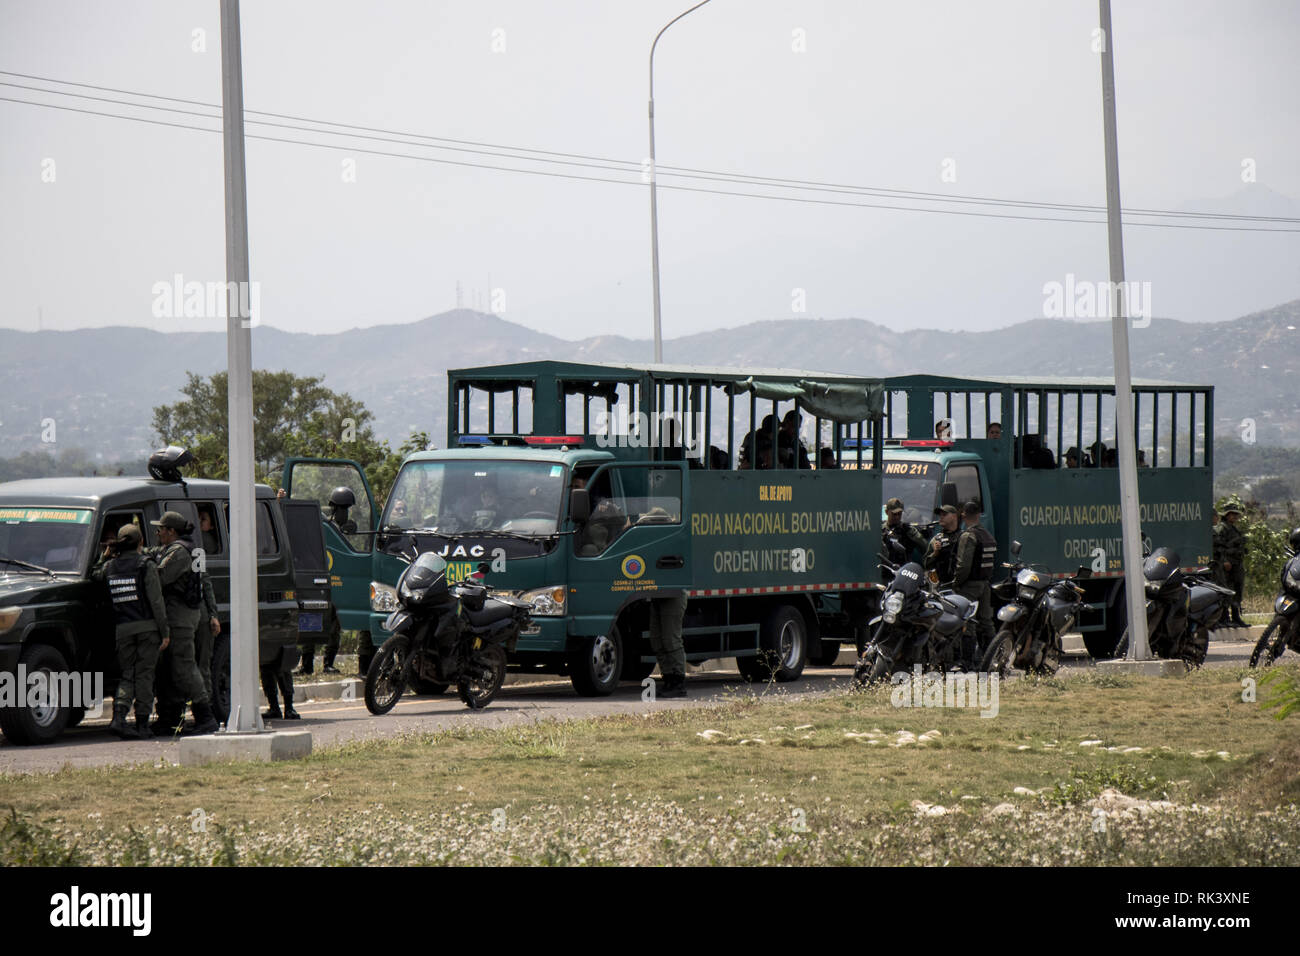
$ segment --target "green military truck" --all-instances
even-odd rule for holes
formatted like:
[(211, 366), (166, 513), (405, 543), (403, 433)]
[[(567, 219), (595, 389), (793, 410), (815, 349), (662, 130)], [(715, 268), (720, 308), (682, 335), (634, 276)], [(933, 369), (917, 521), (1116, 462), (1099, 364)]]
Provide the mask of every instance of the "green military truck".
[[(689, 599), (683, 633), (688, 661), (734, 656), (747, 677), (786, 681), (798, 678), (807, 661), (830, 662), (864, 616), (877, 571), (881, 490), (879, 442), (883, 397), (879, 380), (812, 372), (595, 364), (545, 361), (449, 371), (448, 449), (413, 454), (404, 462), (366, 549), (335, 538), (329, 542), (336, 569), (369, 553), (370, 602), (359, 607), (355, 581), (335, 589), (335, 603), (382, 644), (384, 617), (398, 605), (393, 587), (404, 565), (399, 556), (434, 549), (448, 560), (452, 577), (466, 577), (486, 563), (488, 585), (530, 602), (534, 624), (520, 638), (510, 657), (516, 669), (567, 674), (581, 695), (608, 695), (621, 679), (642, 680), (655, 666), (647, 639), (649, 600), (684, 592)], [(802, 468), (795, 440), (781, 437), (776, 422), (797, 407), (815, 433), (840, 445), (855, 440), (863, 450), (843, 458), (871, 468)], [(286, 486), (301, 498), (308, 484), (320, 494), (333, 483), (362, 488), (359, 472), (346, 482), (336, 462), (299, 459), (286, 466)]]
[[(223, 721), (229, 710), (229, 483), (222, 481), (183, 478), (163, 457), (163, 467), (152, 477), (65, 477), (0, 483), (0, 675), (11, 681), (19, 674), (100, 675), (100, 688), (111, 697), (118, 679), (113, 617), (106, 586), (88, 578), (104, 547), (127, 522), (140, 526), (146, 548), (157, 544), (154, 522), (167, 510), (181, 512), (195, 527), (192, 544), (203, 549), (218, 605), (222, 634), (213, 641), (213, 710)], [(296, 662), (300, 629), (321, 630), (325, 575), (312, 572), (325, 559), (318, 523), (300, 521), (303, 502), (278, 502), (269, 486), (256, 486), (256, 546), (260, 662), (290, 670)], [(11, 744), (48, 744), (85, 717), (86, 698), (79, 694), (80, 704), (26, 707), (23, 700), (0, 700), (0, 728)]]
[[(907, 522), (930, 525), (936, 505), (974, 500), (982, 506), (983, 522), (998, 540), (998, 563), (1008, 560), (1010, 542), (1020, 540), (1023, 559), (1044, 565), (1058, 577), (1088, 566), (1092, 577), (1079, 583), (1087, 590), (1088, 609), (1077, 625), (1092, 656), (1109, 658), (1126, 623), (1118, 472), (1114, 461), (1115, 409), (1113, 380), (1094, 378), (1031, 379), (1010, 377), (974, 379), (920, 375), (886, 379), (882, 495), (903, 500)], [(1133, 388), (1139, 465), (1138, 480), (1142, 533), (1153, 545), (1174, 548), (1187, 568), (1207, 565), (1211, 547), (1213, 387), (1136, 379)], [(940, 424), (951, 426), (951, 439), (937, 438)], [(839, 453), (858, 454), (851, 440)]]

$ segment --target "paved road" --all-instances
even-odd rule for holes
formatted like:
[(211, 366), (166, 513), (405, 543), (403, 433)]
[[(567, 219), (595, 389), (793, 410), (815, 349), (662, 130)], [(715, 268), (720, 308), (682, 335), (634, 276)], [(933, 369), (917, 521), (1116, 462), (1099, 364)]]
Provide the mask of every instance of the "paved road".
[[(507, 683), (493, 704), (484, 711), (470, 712), (453, 692), (438, 698), (405, 697), (388, 716), (372, 717), (361, 700), (331, 700), (298, 704), (303, 720), (274, 722), (276, 729), (311, 730), (316, 748), (348, 741), (459, 727), (496, 727), (547, 719), (579, 718), (704, 705), (747, 695), (798, 695), (836, 693), (847, 688), (852, 668), (842, 665), (831, 668), (808, 668), (801, 680), (777, 686), (746, 684), (735, 670), (694, 672), (689, 679), (690, 698), (683, 700), (642, 702), (640, 686), (627, 683), (607, 698), (578, 698), (567, 679)], [(176, 741), (125, 742), (108, 735), (106, 717), (68, 731), (57, 743), (43, 747), (16, 747), (0, 739), (0, 773), (47, 772), (69, 767), (170, 763), (179, 761)], [(1242, 666), (1248, 661), (1253, 642), (1211, 641), (1206, 667)], [(1067, 674), (1093, 667), (1091, 659), (1085, 657), (1066, 660), (1063, 669)], [(840, 660), (852, 660), (849, 651)]]

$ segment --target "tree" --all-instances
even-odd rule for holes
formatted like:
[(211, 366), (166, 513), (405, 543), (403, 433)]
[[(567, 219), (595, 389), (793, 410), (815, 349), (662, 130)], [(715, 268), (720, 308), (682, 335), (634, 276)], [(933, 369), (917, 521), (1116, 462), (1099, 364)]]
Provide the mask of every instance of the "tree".
[(1295, 497), (1295, 487), (1289, 479), (1282, 477), (1271, 477), (1262, 479), (1255, 484), (1253, 490), (1258, 499), (1266, 504), (1285, 503)]
[[(374, 417), (361, 402), (344, 393), (336, 393), (323, 386), (320, 377), (297, 377), (286, 371), (253, 370), (252, 380), (254, 419), (254, 458), (257, 479), (279, 488), (281, 470), (286, 456), (349, 458), (368, 468), (388, 459), (392, 454), (386, 442), (376, 440), (370, 423)], [(227, 373), (219, 371), (206, 380), (190, 372), (181, 391), (185, 398), (173, 404), (153, 408), (153, 426), (162, 443), (183, 445), (193, 453), (197, 462), (189, 470), (197, 477), (228, 478)]]

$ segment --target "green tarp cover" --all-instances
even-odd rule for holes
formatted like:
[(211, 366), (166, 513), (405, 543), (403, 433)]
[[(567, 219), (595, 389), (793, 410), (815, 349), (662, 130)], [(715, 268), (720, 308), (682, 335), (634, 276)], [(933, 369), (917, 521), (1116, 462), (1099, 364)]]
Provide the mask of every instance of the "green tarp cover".
[(757, 398), (781, 401), (795, 400), (803, 410), (818, 417), (840, 423), (849, 423), (878, 418), (883, 414), (884, 402), (883, 386), (877, 385), (855, 385), (833, 384), (802, 380), (793, 383), (757, 380), (751, 377), (727, 387), (733, 395), (752, 391)]

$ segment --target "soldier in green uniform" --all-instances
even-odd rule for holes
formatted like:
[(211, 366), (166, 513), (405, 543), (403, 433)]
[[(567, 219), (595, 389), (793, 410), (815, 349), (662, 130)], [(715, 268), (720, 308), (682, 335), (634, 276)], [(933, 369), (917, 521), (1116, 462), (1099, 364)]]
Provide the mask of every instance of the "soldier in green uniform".
[(955, 551), (960, 521), (957, 507), (950, 505), (944, 505), (938, 509), (940, 529), (931, 540), (930, 546), (926, 551), (923, 566), (926, 571), (936, 571), (941, 585), (949, 585), (952, 581), (955, 571)]
[(685, 681), (686, 662), (682, 633), (682, 624), (687, 603), (684, 593), (673, 597), (650, 600), (649, 637), (651, 647), (656, 656), (663, 679), (656, 691), (656, 698), (683, 698), (687, 696)]
[(1211, 510), (1211, 520), (1212, 554), (1209, 566), (1215, 583), (1220, 585), (1224, 584), (1223, 575), (1220, 536), (1223, 525), (1217, 510)]
[(966, 598), (980, 602), (976, 618), (978, 641), (968, 634), (963, 639), (963, 656), (968, 667), (974, 668), (994, 637), (993, 619), (990, 581), (992, 576), (996, 547), (996, 539), (979, 523), (980, 507), (974, 500), (966, 502), (961, 511), (965, 526), (957, 542), (954, 571), (954, 590)]
[[(344, 485), (332, 490), (329, 499), (330, 511), (327, 518), (344, 535), (356, 534), (358, 530), (357, 523), (348, 516), (348, 510), (356, 504), (355, 493)], [(332, 603), (326, 615), (325, 628), (327, 637), (323, 655), (323, 674), (339, 674), (338, 669), (334, 665), (341, 643), (341, 625)], [(316, 642), (304, 642), (300, 645), (301, 661), (299, 676), (313, 675)]]
[[(119, 530), (115, 541), (105, 548), (102, 558), (91, 573), (92, 580), (107, 582), (113, 607), (120, 677), (114, 701), (110, 732), (124, 739), (150, 739), (153, 735), (148, 725), (154, 702), (154, 677), (158, 654), (169, 644), (169, 628), (157, 566), (138, 551), (143, 540), (140, 528), (134, 524), (125, 524)], [(125, 722), (133, 704), (136, 719), (134, 731)]]
[(905, 505), (898, 497), (892, 497), (886, 503), (886, 522), (882, 528), (882, 537), (883, 555), (893, 563), (901, 565), (914, 560), (914, 553), (924, 555), (927, 548), (926, 539), (914, 525), (901, 520)]
[(171, 641), (167, 660), (172, 699), (159, 702), (159, 720), (154, 726), (155, 733), (172, 733), (181, 721), (184, 701), (189, 700), (195, 723), (193, 734), (214, 733), (218, 728), (196, 658), (195, 630), (200, 624), (203, 610), (202, 576), (192, 569), (192, 557), (183, 539), (193, 528), (179, 512), (168, 511), (157, 521), (149, 522), (156, 527), (160, 547), (157, 551), (159, 575), (162, 586)]
[(1220, 532), (1217, 541), (1222, 559), (1222, 565), (1226, 586), (1232, 588), (1235, 593), (1229, 626), (1236, 627), (1248, 627), (1241, 615), (1241, 604), (1244, 595), (1246, 544), (1244, 533), (1236, 526), (1241, 516), (1240, 506), (1231, 501), (1225, 508)]

